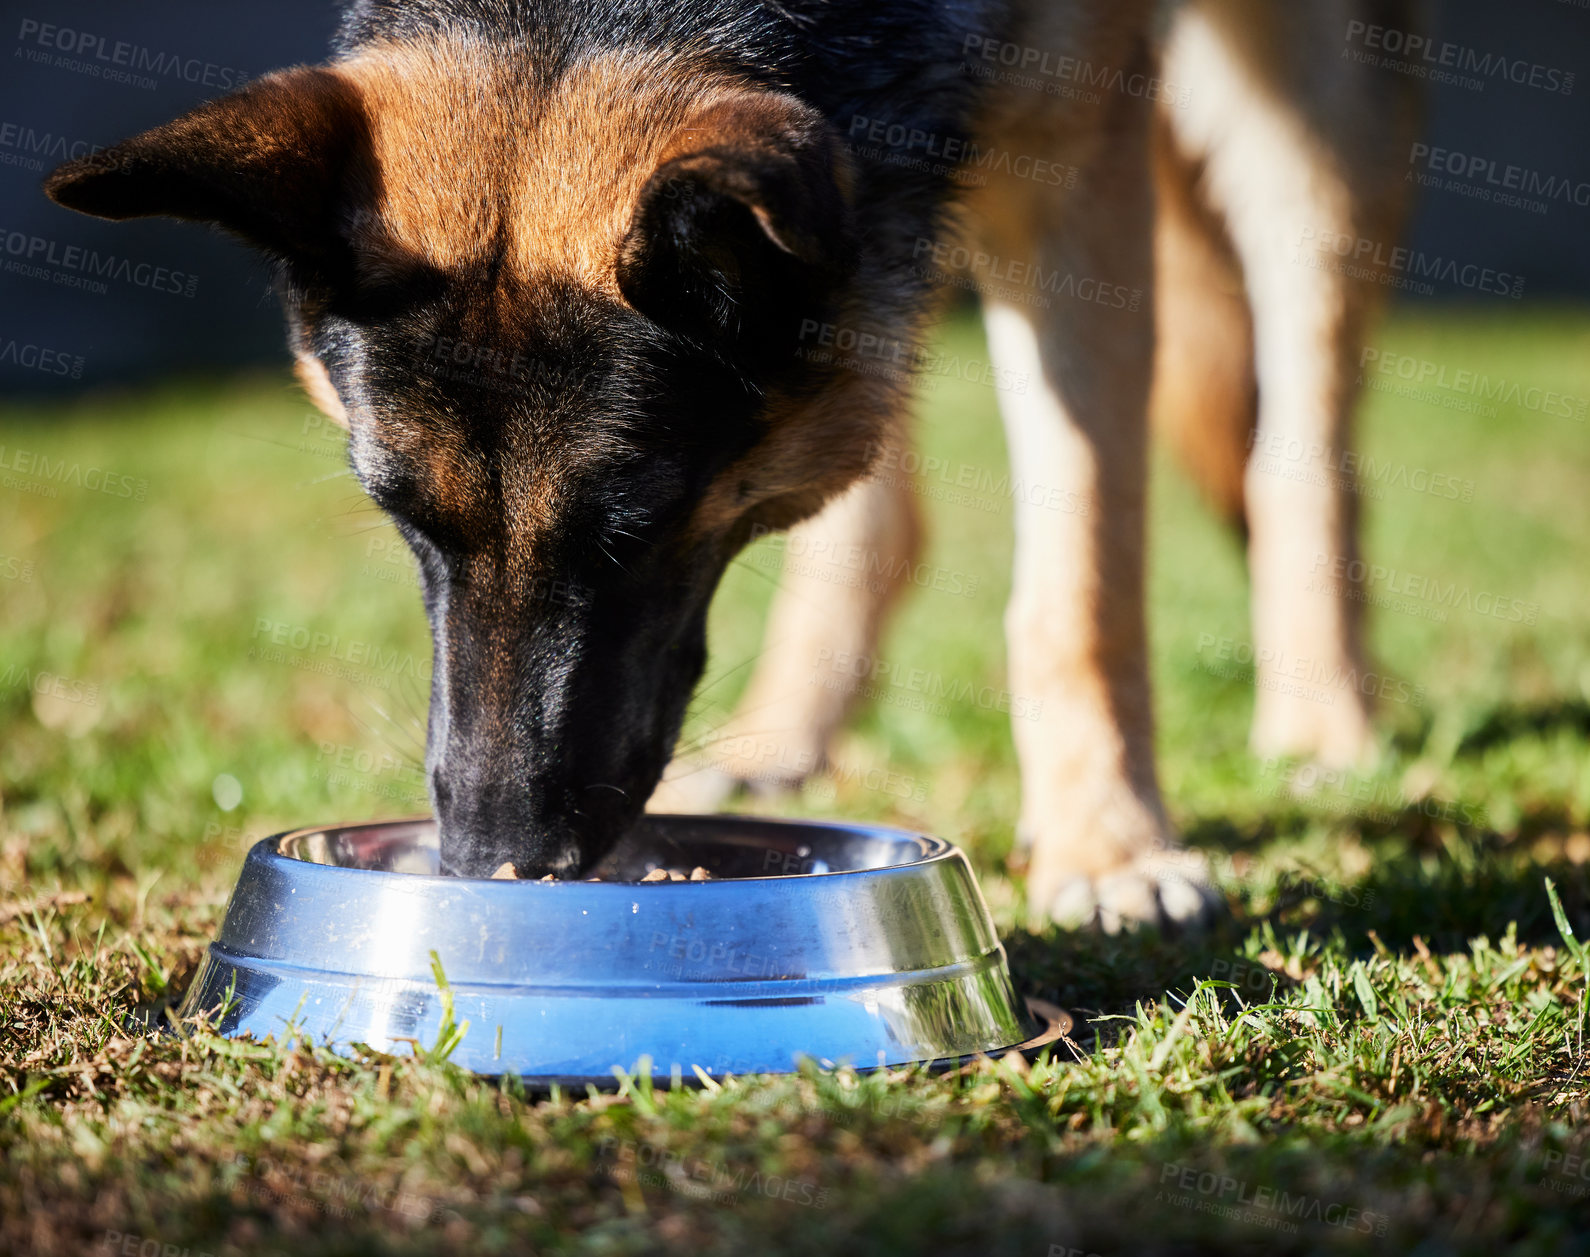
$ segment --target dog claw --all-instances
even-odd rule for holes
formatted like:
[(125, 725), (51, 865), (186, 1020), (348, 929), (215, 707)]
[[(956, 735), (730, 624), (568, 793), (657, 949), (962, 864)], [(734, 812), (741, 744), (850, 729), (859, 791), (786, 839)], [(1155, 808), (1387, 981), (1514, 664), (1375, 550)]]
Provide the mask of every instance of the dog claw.
[(1170, 920), (1178, 924), (1201, 920), (1206, 913), (1211, 913), (1218, 907), (1218, 898), (1212, 888), (1172, 879), (1160, 882), (1158, 887), (1160, 903), (1163, 912)]
[(1074, 876), (1064, 881), (1050, 900), (1048, 916), (1054, 923), (1070, 929), (1092, 928), (1111, 935), (1149, 925), (1168, 930), (1195, 931), (1210, 923), (1221, 909), (1222, 899), (1207, 879), (1207, 870), (1200, 856), (1178, 851), (1169, 860), (1164, 853), (1146, 857), (1122, 869), (1093, 877)]
[(1091, 923), (1096, 909), (1093, 883), (1087, 877), (1074, 877), (1063, 883), (1052, 902), (1049, 914), (1054, 922), (1066, 928), (1083, 928)]

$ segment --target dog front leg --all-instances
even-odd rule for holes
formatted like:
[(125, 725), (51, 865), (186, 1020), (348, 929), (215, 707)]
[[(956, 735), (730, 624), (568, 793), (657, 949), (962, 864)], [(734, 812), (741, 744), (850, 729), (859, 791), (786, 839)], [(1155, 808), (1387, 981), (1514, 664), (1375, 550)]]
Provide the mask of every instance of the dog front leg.
[(1331, 19), (1307, 6), (1255, 6), (1205, 0), (1180, 12), (1167, 53), (1167, 80), (1197, 84), (1185, 110), (1166, 111), (1179, 147), (1202, 167), (1205, 193), (1223, 218), (1241, 264), (1253, 317), (1259, 417), (1245, 476), (1256, 693), (1251, 745), (1257, 755), (1308, 757), (1337, 768), (1369, 766), (1376, 756), (1362, 636), (1356, 460), (1351, 452), (1351, 419), (1358, 392), (1353, 360), (1381, 289), (1373, 279), (1396, 238), (1413, 113), (1380, 73), (1348, 61), (1329, 61), (1327, 75), (1276, 92), (1269, 66), (1274, 48), (1328, 38)]
[(877, 475), (864, 479), (786, 535), (783, 568), (756, 667), (735, 712), (698, 753), (681, 756), (669, 768), (647, 808), (653, 811), (711, 811), (742, 785), (758, 792), (789, 791), (823, 767), (831, 741), (869, 674), (884, 621), (921, 547), (922, 527), (910, 477), (886, 449)]
[(1160, 798), (1153, 757), (1153, 728), (1143, 608), (1144, 455), (1149, 348), (1135, 332), (1111, 338), (1089, 310), (1050, 319), (1011, 305), (991, 303), (985, 312), (992, 354), (1003, 367), (1038, 382), (1025, 394), (1001, 398), (1014, 476), (1043, 486), (1043, 493), (1017, 494), (1013, 586), (1006, 617), (1014, 739), (1023, 780), (1018, 840), (1029, 848), (1028, 899), (1031, 918), (1114, 930), (1133, 922), (1188, 922), (1203, 915), (1210, 901), (1198, 858), (1179, 851)]
[(1029, 847), (1028, 899), (1031, 918), (1114, 930), (1135, 922), (1186, 923), (1204, 916), (1213, 900), (1199, 857), (1180, 849), (1163, 807), (1156, 778), (1143, 601), (1147, 417), (1153, 351), (1152, 218), (1145, 126), (1138, 123), (1106, 144), (1075, 189), (1065, 193), (1035, 190), (986, 203), (977, 228), (986, 255), (1018, 260), (1004, 268), (1031, 281), (1018, 303), (1005, 285), (984, 307), (990, 350), (1004, 377), (1029, 380), (1025, 392), (1005, 391), (1000, 397), (1016, 492), (1013, 590), (1006, 615), (1014, 740), (1023, 780), (1018, 839)]

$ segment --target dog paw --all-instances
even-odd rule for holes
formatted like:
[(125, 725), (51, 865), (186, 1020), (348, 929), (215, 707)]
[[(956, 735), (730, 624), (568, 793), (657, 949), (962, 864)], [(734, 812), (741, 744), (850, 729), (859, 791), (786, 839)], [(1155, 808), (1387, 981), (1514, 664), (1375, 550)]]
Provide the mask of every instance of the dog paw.
[(1215, 888), (1206, 861), (1198, 852), (1169, 848), (1151, 853), (1116, 869), (1092, 875), (1074, 875), (1064, 878), (1046, 903), (1033, 904), (1036, 914), (1068, 929), (1097, 929), (1109, 935), (1150, 925), (1167, 931), (1193, 932), (1208, 926), (1224, 911), (1224, 899)]

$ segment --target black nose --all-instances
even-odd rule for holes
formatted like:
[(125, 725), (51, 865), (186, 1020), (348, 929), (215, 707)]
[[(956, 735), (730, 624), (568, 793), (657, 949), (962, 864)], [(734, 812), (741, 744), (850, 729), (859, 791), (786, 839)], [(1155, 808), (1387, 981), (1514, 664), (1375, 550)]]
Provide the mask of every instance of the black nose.
[(582, 844), (570, 821), (568, 809), (556, 805), (556, 797), (517, 774), (438, 766), (431, 772), (431, 794), (440, 832), (440, 866), (445, 875), (488, 878), (505, 864), (512, 864), (518, 877), (569, 876), (579, 871), (582, 861)]

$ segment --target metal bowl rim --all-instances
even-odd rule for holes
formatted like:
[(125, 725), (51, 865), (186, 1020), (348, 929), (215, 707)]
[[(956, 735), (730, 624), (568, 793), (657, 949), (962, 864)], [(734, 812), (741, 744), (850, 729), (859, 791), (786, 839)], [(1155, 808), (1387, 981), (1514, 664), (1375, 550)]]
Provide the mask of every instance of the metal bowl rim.
[(423, 814), (369, 821), (337, 822), (299, 827), (262, 838), (251, 847), (245, 861), (258, 859), (298, 870), (319, 869), (401, 880), (403, 884), (474, 884), (555, 887), (582, 887), (602, 893), (601, 887), (628, 890), (632, 888), (728, 887), (751, 882), (806, 882), (818, 879), (863, 877), (921, 868), (965, 856), (957, 844), (930, 834), (882, 823), (756, 816), (731, 813), (655, 813), (646, 815), (664, 820), (750, 823), (778, 828), (810, 828), (841, 832), (866, 830), (912, 840), (928, 848), (920, 858), (869, 868), (689, 881), (619, 881), (502, 879), (435, 874), (409, 873), (347, 865), (324, 864), (283, 853), (281, 845), (291, 839), (336, 830), (370, 829), (436, 822), (434, 816)]

